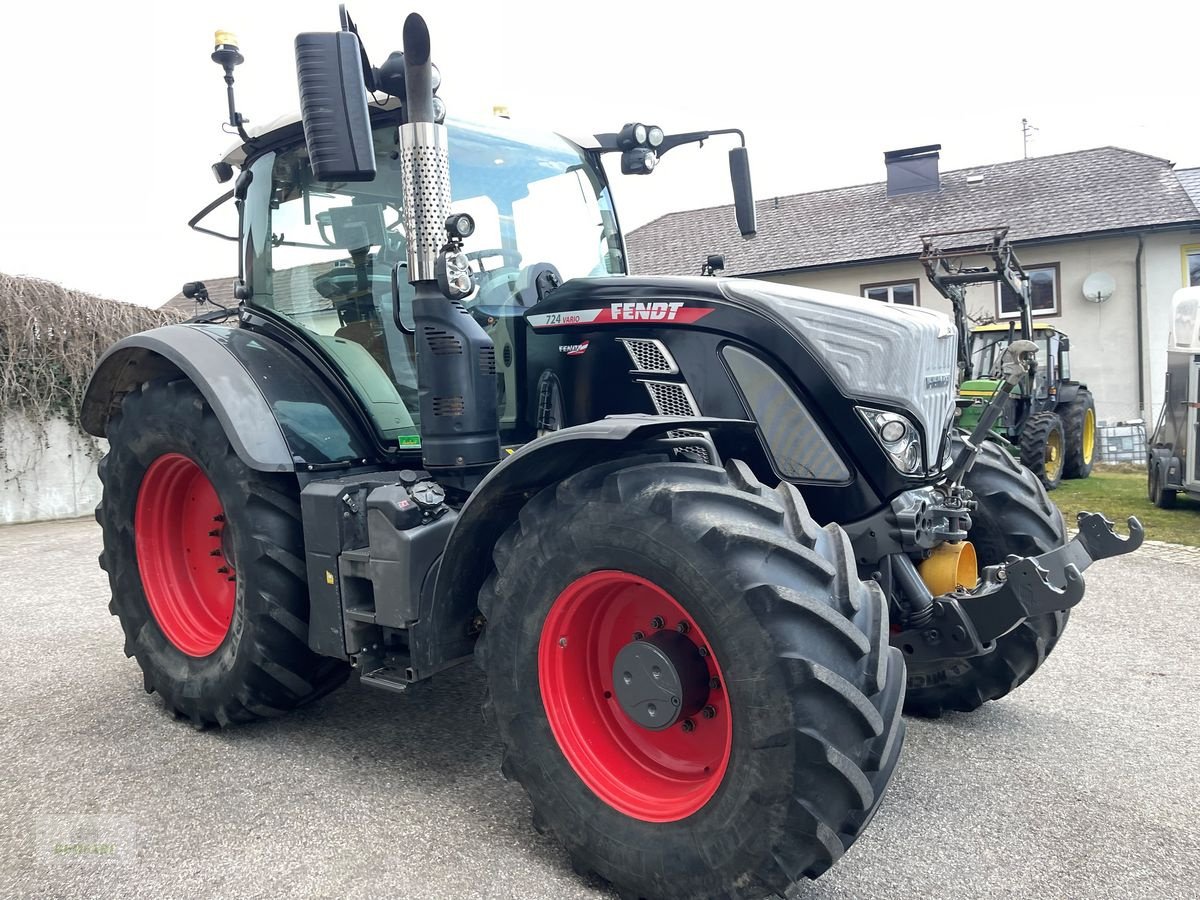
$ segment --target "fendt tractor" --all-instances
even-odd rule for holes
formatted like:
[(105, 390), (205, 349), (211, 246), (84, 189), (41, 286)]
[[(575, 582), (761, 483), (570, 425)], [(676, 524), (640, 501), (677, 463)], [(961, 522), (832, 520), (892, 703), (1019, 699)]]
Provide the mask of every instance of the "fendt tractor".
[[(956, 330), (944, 315), (733, 277), (630, 277), (603, 158), (618, 153), (622, 172), (649, 174), (668, 150), (738, 130), (672, 133), (636, 122), (583, 140), (525, 131), (508, 122), (446, 122), (425, 22), (414, 14), (403, 25), (403, 50), (372, 66), (345, 11), (340, 30), (295, 38), (301, 115), (252, 132), (231, 99), (237, 40), (220, 33), (214, 58), (225, 70), (239, 143), (214, 167), (239, 215), (237, 306), (124, 339), (101, 359), (81, 410), (88, 431), (109, 440), (99, 517), (112, 602), (147, 689), (198, 729), (276, 716), (331, 692), (355, 669), (364, 685), (399, 691), (473, 658), (486, 674), (485, 710), (503, 743), (503, 773), (528, 791), (536, 827), (563, 842), (579, 871), (597, 873), (626, 897), (738, 898), (777, 893), (832, 866), (870, 823), (898, 763), (907, 712), (970, 710), (1019, 686), (1047, 658), (1084, 590), (1081, 573), (1094, 560), (1134, 550), (1143, 534), (1135, 519), (1121, 538), (1100, 514), (1083, 514), (1073, 541), (1039, 481), (986, 436), (1003, 403), (999, 395), (969, 436), (954, 431)], [(729, 152), (741, 234), (756, 232), (745, 140)], [(1001, 362), (1005, 398), (1028, 371), (1035, 348), (1014, 341)]]
[[(921, 260), (930, 282), (951, 304), (959, 337), (959, 428), (972, 429), (1002, 382), (1006, 347), (1018, 340), (1035, 343), (1040, 354), (1012, 393), (1011, 400), (992, 428), (1021, 463), (1039, 476), (1047, 490), (1055, 489), (1063, 478), (1087, 478), (1092, 471), (1097, 446), (1095, 404), (1087, 385), (1071, 378), (1069, 337), (1049, 323), (1033, 321), (1032, 283), (1009, 242), (1007, 226), (923, 235)], [(970, 326), (966, 309), (966, 286), (980, 283), (997, 283), (1016, 299), (1019, 315), (1015, 320)], [(992, 265), (963, 265), (964, 258), (990, 257)]]

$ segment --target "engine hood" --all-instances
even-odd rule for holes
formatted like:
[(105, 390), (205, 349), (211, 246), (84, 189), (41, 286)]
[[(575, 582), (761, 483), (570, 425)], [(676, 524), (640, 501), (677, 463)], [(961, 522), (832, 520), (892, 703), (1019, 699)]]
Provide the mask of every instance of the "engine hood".
[(823, 366), (843, 394), (870, 405), (872, 401), (909, 410), (926, 435), (926, 466), (935, 465), (941, 436), (950, 421), (954, 405), (956, 373), (956, 330), (949, 316), (927, 309), (891, 305), (848, 295), (770, 282), (731, 278), (716, 279), (721, 293), (732, 302), (757, 310), (790, 331)]

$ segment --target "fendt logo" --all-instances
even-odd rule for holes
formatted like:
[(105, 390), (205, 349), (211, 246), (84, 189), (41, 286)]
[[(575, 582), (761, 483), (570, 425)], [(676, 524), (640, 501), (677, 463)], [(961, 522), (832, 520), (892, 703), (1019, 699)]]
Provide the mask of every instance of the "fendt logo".
[(684, 304), (680, 302), (655, 301), (656, 302), (635, 302), (613, 303), (610, 307), (610, 318), (615, 321), (674, 321)]
[(590, 341), (584, 341), (580, 343), (568, 345), (559, 345), (559, 351), (567, 356), (574, 357), (583, 355), (588, 349)]
[(927, 389), (934, 389), (947, 386), (950, 384), (951, 377), (949, 373), (944, 374), (926, 376), (925, 383)]

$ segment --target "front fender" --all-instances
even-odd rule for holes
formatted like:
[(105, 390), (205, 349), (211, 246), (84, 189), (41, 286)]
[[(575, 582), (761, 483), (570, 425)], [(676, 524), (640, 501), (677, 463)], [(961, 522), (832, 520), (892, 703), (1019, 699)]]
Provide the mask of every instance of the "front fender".
[(449, 537), (429, 603), (432, 617), (452, 630), (461, 630), (461, 623), (469, 621), (475, 612), (478, 592), (493, 567), (492, 548), (505, 530), (514, 522), (520, 509), (536, 492), (596, 463), (645, 450), (646, 442), (674, 430), (708, 431), (723, 458), (737, 457), (746, 461), (764, 481), (772, 481), (771, 469), (758, 438), (755, 423), (741, 420), (630, 415), (618, 416), (556, 431), (525, 445), (495, 467), (467, 500)]
[(100, 360), (85, 391), (80, 417), (83, 428), (96, 437), (106, 437), (110, 418), (118, 412), (123, 396), (150, 380), (183, 376), (192, 382), (209, 403), (239, 457), (252, 469), (270, 472), (292, 471), (308, 466), (366, 462), (375, 456), (371, 444), (348, 411), (345, 403), (308, 365), (280, 343), (255, 331), (208, 324), (181, 324), (162, 327), (131, 336), (112, 346)]

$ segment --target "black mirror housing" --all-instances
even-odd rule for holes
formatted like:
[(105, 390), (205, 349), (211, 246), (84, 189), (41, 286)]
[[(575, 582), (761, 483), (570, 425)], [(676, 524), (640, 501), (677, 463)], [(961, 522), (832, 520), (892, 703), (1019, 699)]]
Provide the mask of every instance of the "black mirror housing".
[(302, 33), (295, 38), (295, 49), (301, 113), (306, 143), (314, 175), (318, 181), (364, 182), (375, 179), (376, 167), (360, 47), (358, 37), (348, 30), (334, 33)]
[(756, 216), (747, 150), (743, 145), (729, 150), (730, 173), (734, 196), (735, 216), (740, 233), (745, 237), (753, 237), (756, 233)]

